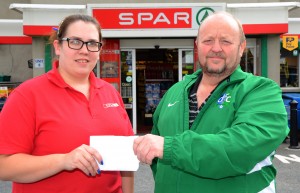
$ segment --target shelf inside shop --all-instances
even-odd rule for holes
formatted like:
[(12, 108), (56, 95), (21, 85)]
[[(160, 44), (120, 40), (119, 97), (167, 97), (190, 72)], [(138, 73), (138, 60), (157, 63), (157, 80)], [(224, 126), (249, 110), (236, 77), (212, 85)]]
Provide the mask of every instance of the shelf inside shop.
[(175, 80), (171, 79), (145, 79), (145, 81), (150, 82), (155, 82), (168, 81), (172, 81), (172, 82)]

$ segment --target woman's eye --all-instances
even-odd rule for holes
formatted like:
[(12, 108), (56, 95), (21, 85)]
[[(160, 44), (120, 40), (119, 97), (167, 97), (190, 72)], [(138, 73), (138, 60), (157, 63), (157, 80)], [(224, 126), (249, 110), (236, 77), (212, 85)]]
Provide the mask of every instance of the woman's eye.
[(88, 45), (93, 47), (97, 47), (98, 45), (98, 43), (96, 42), (88, 42)]
[(80, 44), (82, 43), (78, 40), (71, 40), (70, 43), (74, 44), (78, 45), (76, 44)]

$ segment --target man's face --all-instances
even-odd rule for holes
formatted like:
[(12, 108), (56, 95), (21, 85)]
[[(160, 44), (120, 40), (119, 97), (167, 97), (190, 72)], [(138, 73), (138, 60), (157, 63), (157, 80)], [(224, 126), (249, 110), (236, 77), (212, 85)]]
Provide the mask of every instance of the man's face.
[(246, 41), (241, 43), (240, 32), (238, 26), (232, 18), (222, 17), (218, 16), (214, 16), (207, 21), (203, 23), (199, 30), (199, 35), (197, 41), (198, 54), (200, 65), (203, 71), (203, 73), (209, 76), (220, 77), (224, 78), (232, 73), (235, 69), (239, 63), (244, 50), (246, 45)]

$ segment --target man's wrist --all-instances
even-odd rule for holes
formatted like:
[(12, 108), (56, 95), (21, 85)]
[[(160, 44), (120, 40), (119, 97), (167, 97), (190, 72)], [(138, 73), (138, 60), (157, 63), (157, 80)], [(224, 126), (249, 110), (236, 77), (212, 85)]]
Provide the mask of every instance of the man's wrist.
[(164, 137), (164, 143), (163, 154), (163, 158), (161, 160), (162, 162), (167, 163), (171, 163), (172, 157), (172, 149), (174, 137), (169, 136), (165, 136), (167, 137)]

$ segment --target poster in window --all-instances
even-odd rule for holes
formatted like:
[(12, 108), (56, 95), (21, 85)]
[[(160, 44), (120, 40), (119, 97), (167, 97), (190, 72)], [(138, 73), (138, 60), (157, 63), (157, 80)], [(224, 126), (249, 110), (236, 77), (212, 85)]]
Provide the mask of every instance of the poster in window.
[(0, 85), (0, 102), (4, 102), (7, 98), (8, 96), (8, 87), (4, 86), (6, 87), (2, 86), (2, 88)]
[(119, 77), (119, 75), (118, 62), (112, 61), (102, 61), (100, 64), (100, 69), (101, 77), (104, 78), (115, 78)]

